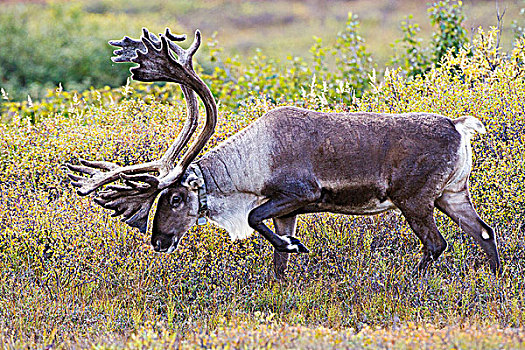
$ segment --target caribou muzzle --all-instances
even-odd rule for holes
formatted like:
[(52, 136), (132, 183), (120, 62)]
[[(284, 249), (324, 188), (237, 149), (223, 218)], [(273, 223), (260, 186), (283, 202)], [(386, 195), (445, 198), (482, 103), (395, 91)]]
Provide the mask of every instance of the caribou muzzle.
[(154, 251), (159, 252), (170, 254), (170, 253), (174, 252), (178, 245), (179, 240), (177, 236), (173, 235), (175, 236), (167, 237), (152, 237), (151, 243), (153, 247)]

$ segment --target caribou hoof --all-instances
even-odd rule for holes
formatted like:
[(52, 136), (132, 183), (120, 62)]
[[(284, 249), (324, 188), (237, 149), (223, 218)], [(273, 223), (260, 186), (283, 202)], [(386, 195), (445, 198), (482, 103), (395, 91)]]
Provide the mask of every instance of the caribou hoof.
[(284, 245), (277, 247), (276, 248), (277, 251), (291, 253), (309, 253), (309, 251), (297, 238), (290, 236), (281, 236), (281, 238), (285, 243)]

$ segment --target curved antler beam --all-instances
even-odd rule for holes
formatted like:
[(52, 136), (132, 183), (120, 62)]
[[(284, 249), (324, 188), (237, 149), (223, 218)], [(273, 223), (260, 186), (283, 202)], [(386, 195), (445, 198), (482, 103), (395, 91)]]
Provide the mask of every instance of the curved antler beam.
[(206, 120), (204, 128), (195, 141), (189, 149), (180, 163), (161, 183), (161, 185), (167, 186), (177, 180), (187, 169), (190, 164), (198, 155), (214, 132), (217, 121), (217, 110), (214, 98), (211, 92), (205, 83), (197, 76), (190, 62), (194, 54), (199, 48), (201, 41), (201, 35), (198, 29), (195, 33), (195, 38), (193, 43), (188, 50), (180, 53), (181, 48), (174, 49), (175, 53), (179, 52), (179, 60), (175, 59), (170, 52), (170, 48), (177, 45), (172, 42), (168, 42), (168, 37), (172, 34), (167, 31), (165, 35), (160, 36), (161, 42), (160, 48), (151, 41), (145, 31), (141, 39), (147, 51), (137, 51), (137, 56), (131, 61), (140, 65), (130, 69), (133, 79), (143, 81), (162, 81), (175, 82), (190, 88), (200, 97), (204, 104), (206, 112)]

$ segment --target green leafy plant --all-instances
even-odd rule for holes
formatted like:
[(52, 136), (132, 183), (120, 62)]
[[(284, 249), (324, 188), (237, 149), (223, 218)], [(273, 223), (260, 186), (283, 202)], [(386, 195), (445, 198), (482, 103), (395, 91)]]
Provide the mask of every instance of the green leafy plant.
[(46, 90), (56, 88), (60, 83), (68, 90), (85, 90), (92, 86), (101, 87), (105, 85), (119, 86), (123, 84), (128, 66), (113, 65), (109, 59), (112, 49), (107, 43), (109, 33), (102, 33), (98, 22), (90, 17), (78, 3), (57, 2), (43, 8), (39, 5), (11, 8), (0, 13), (0, 52), (0, 82), (5, 91), (9, 92), (13, 100), (25, 100), (28, 94), (35, 99), (42, 99), (46, 94)]
[(390, 62), (390, 65), (399, 67), (404, 71), (407, 76), (414, 77), (418, 75), (421, 75), (427, 71), (430, 65), (429, 50), (422, 47), (422, 39), (418, 38), (417, 35), (420, 31), (420, 26), (416, 23), (412, 23), (413, 15), (409, 15), (406, 19), (401, 22), (401, 30), (403, 34), (403, 38), (399, 39), (392, 45), (396, 51)]
[(439, 65), (443, 57), (450, 51), (454, 55), (458, 53), (461, 47), (467, 43), (466, 35), (466, 31), (463, 26), (464, 17), (461, 1), (443, 0), (432, 4), (428, 11), (430, 22), (434, 28), (432, 36), (432, 46), (428, 48), (422, 48), (422, 39), (416, 37), (420, 31), (419, 24), (411, 22), (412, 16), (410, 15), (401, 22), (401, 30), (404, 36), (393, 45), (395, 52), (390, 61), (391, 65), (401, 68), (402, 72), (411, 78), (420, 75), (429, 70), (432, 64)]
[(520, 9), (519, 13), (521, 18), (521, 21), (515, 20), (512, 22), (512, 28), (514, 32), (515, 38), (517, 39), (521, 37), (525, 36), (525, 27), (523, 24), (523, 20), (525, 17), (525, 0), (520, 1), (524, 7)]
[(337, 34), (335, 43), (331, 51), (336, 58), (337, 78), (348, 82), (351, 87), (360, 94), (368, 87), (369, 78), (368, 77), (373, 67), (371, 55), (367, 50), (364, 38), (358, 34), (360, 26), (357, 15), (349, 13), (347, 21), (344, 30)]
[(428, 10), (431, 24), (436, 28), (433, 34), (432, 62), (438, 64), (450, 49), (453, 54), (457, 54), (459, 50), (467, 41), (466, 31), (463, 26), (464, 16), (462, 9), (462, 1), (443, 0), (433, 4)]
[(213, 92), (222, 102), (232, 107), (237, 107), (254, 96), (262, 96), (274, 102), (291, 100), (307, 96), (312, 89), (322, 89), (324, 95), (316, 101), (322, 105), (327, 105), (330, 101), (349, 102), (354, 95), (360, 96), (369, 86), (369, 75), (374, 67), (371, 56), (366, 47), (364, 39), (359, 35), (359, 22), (356, 15), (349, 13), (345, 27), (336, 37), (335, 42), (329, 46), (324, 46), (321, 38), (314, 38), (314, 45), (310, 48), (313, 64), (309, 64), (301, 57), (288, 56), (284, 61), (269, 58), (258, 49), (247, 63), (242, 65), (238, 56), (222, 59), (222, 50), (213, 37), (208, 43), (210, 56), (208, 61), (203, 64), (203, 80), (219, 88)]

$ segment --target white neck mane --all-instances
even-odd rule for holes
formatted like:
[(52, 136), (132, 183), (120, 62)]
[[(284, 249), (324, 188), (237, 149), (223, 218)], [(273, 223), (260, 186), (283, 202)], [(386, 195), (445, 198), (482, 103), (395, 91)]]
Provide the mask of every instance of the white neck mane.
[(252, 194), (242, 193), (236, 193), (228, 195), (220, 195), (212, 194), (208, 195), (209, 218), (211, 222), (224, 229), (229, 233), (230, 237), (234, 240), (247, 238), (253, 233), (253, 229), (248, 225), (248, 216), (251, 210), (262, 203), (262, 199)]

